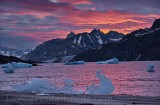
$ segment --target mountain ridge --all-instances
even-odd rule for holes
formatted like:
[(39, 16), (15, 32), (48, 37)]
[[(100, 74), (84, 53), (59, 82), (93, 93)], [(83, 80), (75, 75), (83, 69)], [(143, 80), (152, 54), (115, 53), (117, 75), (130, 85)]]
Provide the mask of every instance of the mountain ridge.
[[(98, 29), (94, 29), (89, 33), (85, 32), (75, 35), (75, 33), (71, 31), (71, 33), (67, 35), (66, 39), (54, 39), (47, 41), (40, 45), (36, 47), (36, 49), (32, 51), (27, 55), (26, 55), (24, 59), (39, 61), (47, 60), (51, 59), (55, 59), (61, 57), (67, 56), (76, 55), (81, 52), (91, 49), (100, 48), (104, 43), (113, 42), (113, 41), (108, 38), (110, 38), (109, 35), (105, 34)], [(116, 32), (111, 33), (113, 34), (112, 37), (115, 38), (124, 37), (124, 34)]]
[(14, 56), (20, 58), (20, 57), (25, 55), (31, 51), (30, 49), (25, 50), (25, 51), (17, 49), (14, 49), (1, 44), (0, 45), (0, 54), (6, 56)]
[(140, 29), (132, 32), (124, 36), (120, 41), (116, 42), (108, 43), (103, 45), (102, 48), (98, 49), (92, 49), (81, 53), (74, 57), (71, 61), (84, 60), (84, 61), (93, 62), (105, 60), (113, 58), (117, 58), (121, 61), (137, 61), (156, 60), (160, 60), (160, 23), (160, 19), (156, 19), (151, 27), (151, 28)]

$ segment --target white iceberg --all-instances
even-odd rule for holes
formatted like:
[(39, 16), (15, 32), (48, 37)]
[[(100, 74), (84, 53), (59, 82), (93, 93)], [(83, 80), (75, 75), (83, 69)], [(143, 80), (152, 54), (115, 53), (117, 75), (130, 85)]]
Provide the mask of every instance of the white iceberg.
[(32, 64), (29, 64), (20, 62), (16, 63), (18, 62), (10, 62), (12, 63), (5, 64), (1, 66), (1, 67), (5, 73), (14, 73), (15, 68), (16, 69), (23, 68), (31, 68), (32, 66)]
[(149, 64), (147, 67), (147, 72), (155, 72), (154, 65), (153, 64)]
[(11, 62), (12, 66), (16, 69), (21, 68), (31, 68), (32, 66), (32, 64), (24, 63), (20, 62), (16, 63), (18, 62)]
[(86, 94), (93, 94), (106, 95), (111, 94), (115, 89), (113, 85), (111, 80), (104, 75), (106, 74), (103, 74), (101, 70), (99, 70), (96, 72), (96, 76), (100, 81), (100, 83), (96, 85), (94, 83), (90, 86), (88, 86), (86, 90)]
[(56, 92), (55, 88), (56, 90), (56, 88), (52, 86), (53, 85), (46, 80), (42, 79), (33, 79), (31, 80), (27, 83), (25, 84), (21, 84), (13, 86), (13, 90), (19, 92), (25, 92), (40, 93), (49, 93), (50, 91), (54, 91), (55, 89), (55, 92)]
[(72, 62), (68, 62), (64, 63), (66, 65), (74, 65), (85, 64), (85, 62), (83, 61), (76, 61)]
[(40, 93), (44, 93), (42, 94), (47, 93), (59, 93), (74, 94), (78, 94), (81, 92), (79, 92), (75, 90), (74, 91), (73, 81), (71, 80), (67, 80), (63, 81), (65, 82), (65, 84), (62, 88), (60, 87), (55, 86), (47, 81), (48, 80), (42, 79), (38, 79), (34, 78), (36, 79), (31, 79), (28, 83), (24, 84), (22, 84), (16, 85), (12, 87), (14, 91), (21, 92), (25, 92)]
[(99, 78), (100, 82), (99, 84), (95, 85), (94, 83), (90, 86), (87, 87), (85, 92), (81, 90), (79, 90), (79, 91), (75, 89), (73, 82), (74, 81), (69, 79), (65, 80), (64, 79), (64, 83), (65, 83), (63, 87), (58, 87), (48, 82), (47, 80), (43, 79), (33, 79), (28, 82), (29, 83), (16, 85), (12, 87), (14, 91), (20, 92), (24, 92), (41, 93), (57, 93), (74, 94), (82, 94), (84, 93), (89, 94), (106, 95), (110, 94), (114, 91), (114, 87), (110, 79), (105, 76), (102, 72), (103, 71), (98, 70), (96, 73), (96, 77)]
[(118, 64), (119, 60), (116, 58), (114, 58), (109, 60), (103, 61), (99, 61), (95, 63), (99, 64)]
[(7, 64), (5, 64), (0, 67), (2, 68), (4, 73), (14, 73), (15, 68), (9, 63)]

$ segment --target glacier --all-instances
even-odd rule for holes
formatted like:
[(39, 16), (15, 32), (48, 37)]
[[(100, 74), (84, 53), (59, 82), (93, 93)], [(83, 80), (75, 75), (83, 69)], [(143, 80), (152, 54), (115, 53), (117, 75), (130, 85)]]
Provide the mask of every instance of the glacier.
[(64, 82), (64, 86), (62, 87), (55, 86), (55, 85), (50, 83), (48, 80), (36, 78), (29, 80), (30, 81), (24, 84), (20, 84), (12, 86), (12, 90), (14, 91), (21, 92), (26, 92), (39, 93), (37, 94), (41, 93), (44, 94), (53, 93), (57, 93), (74, 94), (88, 94), (103, 95), (107, 95), (112, 93), (115, 89), (113, 85), (111, 80), (105, 76), (105, 74), (100, 70), (99, 69), (96, 73), (96, 78), (100, 79), (99, 80), (99, 84), (93, 84), (95, 83), (91, 84), (93, 85), (87, 86), (85, 91), (79, 90), (77, 90), (75, 89), (73, 80), (69, 79), (65, 79)]
[(116, 58), (112, 58), (112, 59), (104, 61), (99, 61), (95, 63), (99, 64), (118, 64), (119, 60)]

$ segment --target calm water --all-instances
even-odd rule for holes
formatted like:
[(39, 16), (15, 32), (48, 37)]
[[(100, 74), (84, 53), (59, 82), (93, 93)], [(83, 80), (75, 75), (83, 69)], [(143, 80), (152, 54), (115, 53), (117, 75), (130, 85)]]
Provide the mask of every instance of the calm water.
[[(152, 96), (160, 96), (160, 62), (156, 61), (157, 62), (121, 62), (118, 64), (111, 65), (105, 64), (101, 64), (103, 65), (92, 63), (88, 63), (84, 65), (73, 65), (53, 64), (43, 64), (43, 66), (35, 67), (34, 67), (30, 69), (20, 69), (16, 70), (16, 72), (12, 74), (5, 74), (1, 69), (0, 72), (0, 89), (3, 90), (10, 90), (10, 87), (16, 84), (20, 84), (25, 83), (30, 79), (35, 78), (43, 78), (60, 87), (64, 85), (63, 80), (66, 79), (70, 79), (74, 80), (74, 84), (76, 88), (76, 89), (80, 89), (83, 90), (87, 88), (85, 87), (92, 84), (92, 82), (98, 83), (99, 82), (97, 78), (95, 78), (95, 72), (98, 70), (103, 70), (107, 77), (111, 79), (115, 87), (115, 92), (114, 90), (113, 94), (126, 94), (131, 95)], [(145, 72), (148, 64), (154, 64), (156, 72), (152, 73)]]

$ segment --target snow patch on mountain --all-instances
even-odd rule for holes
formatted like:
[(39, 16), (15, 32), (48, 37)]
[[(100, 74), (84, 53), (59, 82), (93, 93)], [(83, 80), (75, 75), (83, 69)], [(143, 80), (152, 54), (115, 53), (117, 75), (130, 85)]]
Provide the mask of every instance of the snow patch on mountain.
[(94, 43), (90, 36), (90, 35), (87, 34), (88, 37), (92, 43)]
[(76, 39), (75, 37), (73, 43), (76, 43)]
[(154, 33), (155, 31), (159, 31), (160, 29), (160, 28), (152, 29), (154, 30), (150, 29), (146, 28), (146, 29), (143, 30), (145, 31), (141, 31), (135, 34), (136, 37), (140, 37), (146, 35)]
[(78, 42), (79, 45), (81, 45), (81, 42), (82, 36), (80, 36)]
[(122, 38), (117, 39), (111, 38), (109, 39), (112, 41), (117, 42), (121, 40)]
[(99, 44), (103, 44), (102, 38), (101, 37), (96, 35), (96, 36), (98, 40)]
[(0, 54), (6, 56), (14, 56), (19, 58), (24, 55), (28, 54), (31, 50), (28, 49), (26, 50), (25, 51), (16, 49), (10, 48), (6, 46), (0, 44)]

